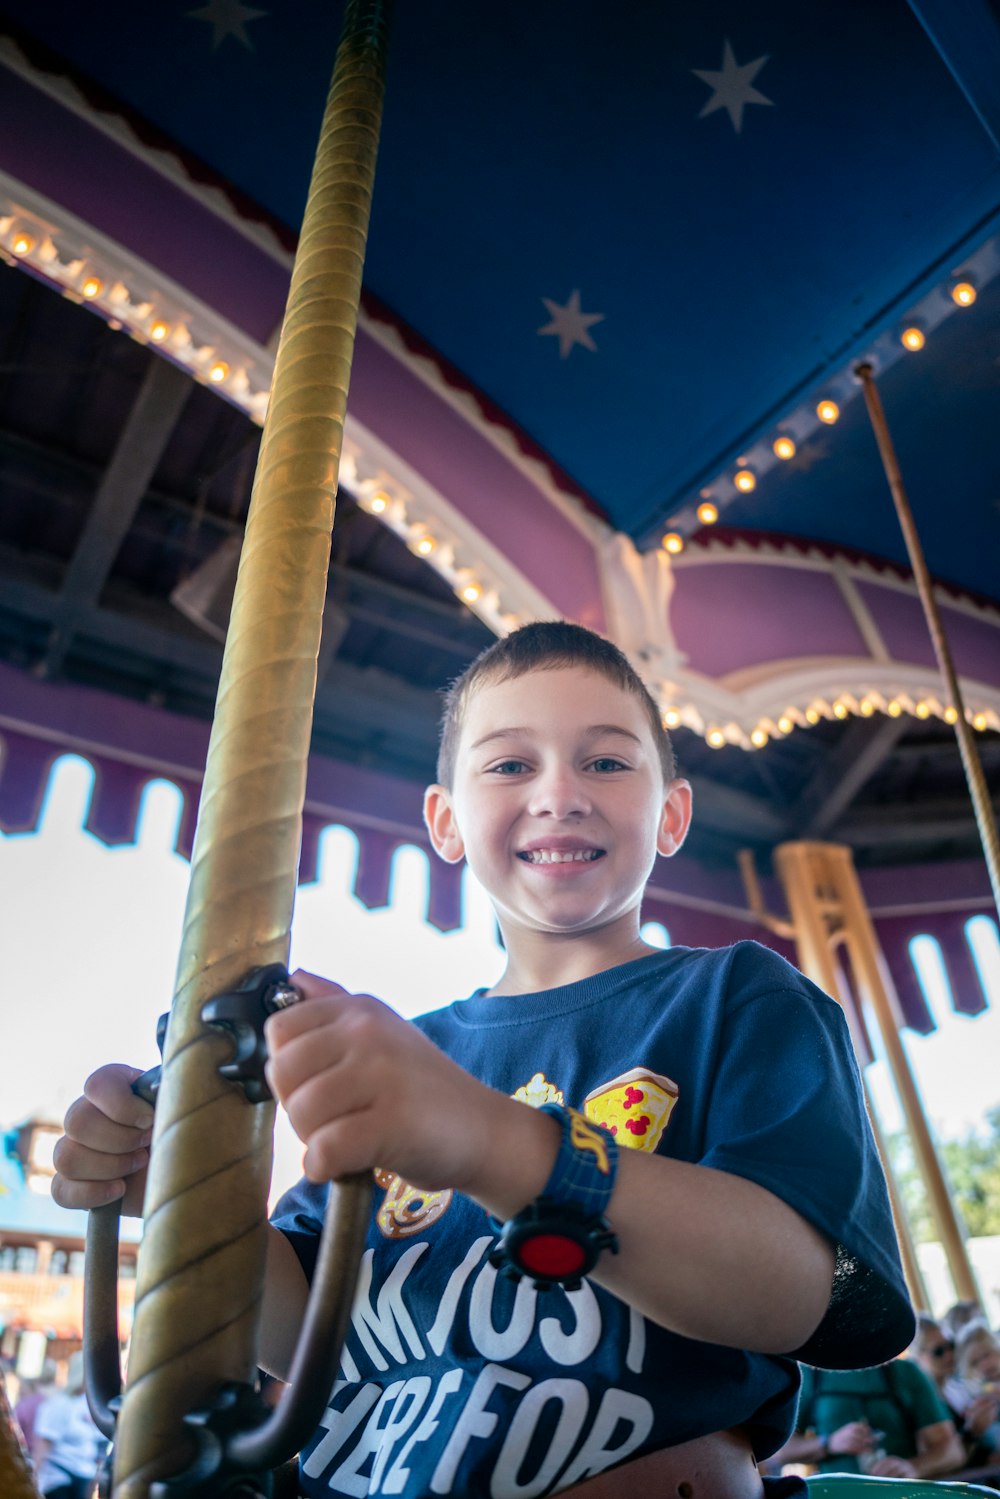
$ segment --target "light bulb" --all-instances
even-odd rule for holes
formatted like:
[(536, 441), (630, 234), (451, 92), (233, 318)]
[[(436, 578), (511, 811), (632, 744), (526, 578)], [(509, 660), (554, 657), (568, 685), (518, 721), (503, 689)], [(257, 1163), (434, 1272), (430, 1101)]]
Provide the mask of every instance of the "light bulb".
[(968, 280), (960, 280), (951, 287), (951, 296), (956, 305), (960, 307), (969, 307), (975, 302), (977, 295), (976, 287)]
[(839, 700), (833, 704), (833, 712), (835, 717), (841, 720), (846, 719), (849, 713), (849, 710), (846, 704)]
[(28, 255), (34, 247), (35, 242), (32, 236), (22, 232), (17, 235), (12, 242), (11, 247), (14, 254), (20, 256)]
[(212, 364), (208, 372), (208, 378), (214, 383), (223, 383), (229, 374), (229, 366), (225, 361), (219, 360)]
[(758, 748), (762, 747), (768, 743), (769, 737), (765, 729), (758, 725), (751, 733), (750, 738), (753, 745)]
[(791, 733), (794, 727), (794, 721), (787, 714), (783, 714), (777, 721), (777, 727), (782, 734), (787, 734)]
[(369, 499), (367, 507), (372, 514), (381, 514), (385, 512), (389, 503), (389, 497), (385, 492), (380, 490), (375, 492)]
[(926, 344), (926, 335), (919, 326), (910, 326), (905, 328), (900, 336), (901, 343), (908, 351), (915, 352), (921, 350)]
[(99, 295), (103, 289), (103, 283), (97, 276), (89, 276), (84, 281), (81, 286), (82, 295), (86, 298), (90, 299)]
[(918, 719), (926, 720), (930, 715), (931, 710), (929, 704), (926, 700), (921, 700), (916, 704), (915, 713)]
[(887, 712), (890, 717), (896, 718), (900, 716), (903, 711), (901, 703), (898, 700), (894, 699), (887, 704)]
[(872, 716), (875, 711), (875, 705), (870, 699), (864, 698), (860, 704), (860, 711), (861, 715), (867, 718)]
[(773, 452), (781, 460), (786, 461), (790, 459), (795, 455), (796, 449), (795, 443), (791, 437), (783, 435), (776, 438), (772, 445)]
[(840, 415), (840, 409), (836, 402), (830, 399), (824, 399), (819, 402), (816, 408), (816, 413), (820, 421), (831, 426), (837, 421)]
[(482, 595), (482, 588), (478, 583), (470, 582), (461, 588), (460, 595), (464, 602), (468, 604), (472, 604), (478, 601)]
[(713, 748), (720, 748), (724, 746), (726, 742), (725, 735), (721, 729), (714, 728), (709, 730), (706, 736), (707, 743)]
[(950, 724), (955, 724), (958, 720), (958, 712), (954, 705), (949, 705), (945, 710), (943, 715), (946, 722)]
[(733, 482), (735, 486), (740, 492), (747, 493), (751, 492), (755, 489), (757, 482), (756, 476), (751, 469), (745, 468), (737, 471), (734, 477)]
[(158, 342), (163, 341), (168, 335), (170, 331), (170, 327), (167, 323), (158, 320), (151, 325), (149, 331), (151, 340)]
[(684, 547), (684, 538), (677, 532), (669, 532), (664, 534), (662, 541), (663, 548), (670, 554), (676, 555), (683, 551)]
[(819, 712), (814, 706), (810, 706), (805, 711), (805, 716), (807, 721), (811, 726), (815, 726), (819, 721), (821, 716)]
[(704, 501), (697, 507), (697, 516), (701, 524), (708, 526), (717, 523), (719, 513), (717, 507), (712, 501)]
[(988, 726), (988, 720), (985, 712), (979, 712), (973, 715), (972, 723), (974, 728), (978, 731), (982, 732), (986, 730)]
[(679, 710), (675, 707), (670, 707), (664, 712), (663, 717), (664, 728), (673, 729), (679, 726), (681, 721), (681, 716)]

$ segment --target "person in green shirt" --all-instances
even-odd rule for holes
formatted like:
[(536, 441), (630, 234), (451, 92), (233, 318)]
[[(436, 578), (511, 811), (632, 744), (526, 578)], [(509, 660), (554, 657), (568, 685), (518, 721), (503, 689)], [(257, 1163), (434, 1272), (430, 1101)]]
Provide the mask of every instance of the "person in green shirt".
[(776, 1460), (814, 1465), (824, 1472), (864, 1472), (874, 1476), (907, 1478), (935, 1477), (961, 1469), (966, 1457), (950, 1413), (927, 1376), (912, 1360), (898, 1359), (877, 1367), (848, 1371), (825, 1371), (802, 1366), (803, 1381), (795, 1433), (777, 1455)]

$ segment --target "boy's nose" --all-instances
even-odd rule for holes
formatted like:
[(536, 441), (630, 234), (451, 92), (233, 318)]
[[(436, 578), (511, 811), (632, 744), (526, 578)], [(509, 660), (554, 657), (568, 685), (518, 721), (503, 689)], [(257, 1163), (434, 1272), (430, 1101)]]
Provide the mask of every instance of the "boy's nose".
[(586, 815), (591, 811), (591, 801), (587, 788), (575, 772), (562, 769), (555, 769), (541, 775), (535, 782), (528, 809), (531, 815), (561, 818)]

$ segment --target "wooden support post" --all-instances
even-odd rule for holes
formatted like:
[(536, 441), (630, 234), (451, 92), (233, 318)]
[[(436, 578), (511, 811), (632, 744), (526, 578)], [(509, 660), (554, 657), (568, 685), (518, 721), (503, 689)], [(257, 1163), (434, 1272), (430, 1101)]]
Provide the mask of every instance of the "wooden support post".
[[(840, 999), (853, 1026), (851, 997), (835, 953), (842, 948), (848, 958), (864, 1020), (880, 1037), (905, 1118), (933, 1219), (942, 1243), (958, 1298), (982, 1302), (966, 1249), (964, 1230), (955, 1211), (900, 1033), (903, 1022), (900, 1005), (863, 897), (849, 847), (815, 842), (797, 842), (780, 845), (773, 856), (794, 926), (799, 963), (803, 971), (829, 993)], [(909, 1283), (915, 1301), (927, 1303), (921, 1284)]]

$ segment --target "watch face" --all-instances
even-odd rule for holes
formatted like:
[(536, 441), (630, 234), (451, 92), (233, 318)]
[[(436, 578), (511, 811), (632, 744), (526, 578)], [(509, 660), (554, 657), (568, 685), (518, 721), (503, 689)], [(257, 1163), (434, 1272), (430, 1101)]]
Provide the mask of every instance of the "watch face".
[(593, 1268), (601, 1252), (607, 1248), (617, 1253), (617, 1240), (606, 1219), (599, 1215), (589, 1215), (571, 1204), (558, 1204), (541, 1198), (504, 1225), (498, 1247), (491, 1256), (492, 1262), (515, 1276), (524, 1275), (532, 1279), (539, 1290), (559, 1283), (568, 1289), (577, 1289), (583, 1276)]
[(583, 1245), (573, 1238), (557, 1233), (540, 1233), (528, 1237), (519, 1244), (517, 1252), (517, 1261), (527, 1274), (557, 1281), (579, 1277), (587, 1267), (588, 1256)]

